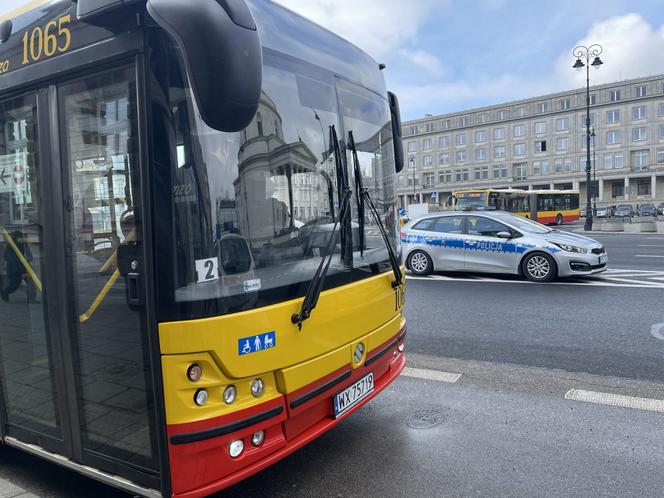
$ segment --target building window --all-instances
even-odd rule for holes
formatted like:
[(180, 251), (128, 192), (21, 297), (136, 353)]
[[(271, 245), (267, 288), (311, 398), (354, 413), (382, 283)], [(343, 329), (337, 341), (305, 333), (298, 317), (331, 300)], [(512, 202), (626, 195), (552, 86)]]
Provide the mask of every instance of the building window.
[(420, 183), (419, 176), (414, 176), (416, 177), (409, 177), (408, 180), (408, 186), (411, 187), (415, 186), (419, 186)]
[(520, 117), (526, 116), (527, 112), (527, 107), (523, 106), (516, 108), (515, 111), (515, 116)]
[(461, 163), (466, 161), (467, 157), (466, 151), (457, 151), (456, 156), (456, 161), (457, 163)]
[(546, 175), (550, 174), (550, 170), (549, 161), (545, 159), (541, 161), (541, 167), (542, 175)]
[(502, 164), (504, 165), (495, 165), (493, 168), (493, 177), (494, 179), (503, 178), (507, 178), (508, 174), (508, 169), (507, 165)]
[(591, 94), (590, 97), (590, 105), (596, 105), (597, 103), (597, 94)]
[(621, 99), (621, 92), (620, 88), (615, 90), (611, 90), (609, 94), (609, 100), (612, 102), (620, 101)]
[(513, 136), (516, 137), (521, 137), (525, 136), (525, 125), (521, 124), (517, 125), (514, 125), (513, 130)]
[(534, 147), (535, 152), (544, 152), (547, 150), (546, 145), (546, 141), (544, 140), (542, 141), (535, 141), (535, 149)]
[(432, 146), (432, 140), (431, 138), (427, 138), (422, 140), (422, 149), (425, 150), (431, 150)]
[(636, 142), (637, 141), (643, 141), (647, 139), (646, 127), (638, 127), (632, 129), (632, 140)]
[(484, 160), (488, 159), (487, 158), (486, 148), (479, 148), (475, 149), (475, 160), (479, 161)]
[(513, 176), (515, 180), (523, 180), (527, 179), (527, 163), (523, 162), (525, 163), (515, 163), (513, 166)]
[(664, 125), (660, 125), (659, 128), (659, 137), (660, 139), (664, 139)]
[(659, 115), (660, 117), (664, 117), (664, 103), (659, 103), (658, 105), (659, 111)]
[(478, 115), (478, 123), (483, 124), (487, 122), (488, 118), (487, 114), (485, 113)]
[(620, 110), (609, 110), (611, 111), (607, 111), (607, 123), (611, 124), (612, 123), (619, 123), (620, 121)]
[(567, 137), (557, 138), (556, 150), (559, 151), (564, 151), (569, 149), (569, 138)]
[(466, 143), (466, 134), (464, 133), (460, 134), (457, 134), (456, 137), (456, 145), (465, 145)]
[(554, 163), (555, 173), (562, 173), (563, 162), (562, 159), (555, 159)]
[(452, 173), (448, 171), (446, 172), (440, 172), (438, 175), (438, 182), (441, 183), (451, 183), (452, 179)]
[(497, 140), (501, 140), (505, 139), (505, 128), (503, 127), (499, 128), (495, 128), (494, 131), (494, 139)]
[(434, 124), (432, 123), (426, 123), (425, 126), (425, 131), (430, 133), (434, 131)]
[(449, 164), (449, 154), (447, 153), (441, 153), (439, 156), (439, 163), (440, 165), (444, 165)]
[(462, 175), (463, 181), (468, 181), (469, 179), (469, 170), (467, 169), (463, 169), (462, 171)]
[(475, 143), (481, 143), (486, 141), (486, 130), (479, 130), (475, 132)]
[[(586, 125), (586, 120), (587, 116), (585, 115), (581, 115), (581, 118), (580, 123), (582, 127), (585, 127)], [(595, 114), (593, 113), (591, 113), (589, 117), (590, 119), (590, 124), (591, 126), (595, 125)]]
[(507, 111), (505, 110), (498, 110), (500, 111), (496, 111), (496, 119), (499, 120), (503, 120), (507, 119)]
[(612, 183), (612, 198), (616, 198), (625, 196), (624, 195), (624, 183), (619, 183), (615, 182), (617, 183)]
[(656, 162), (659, 164), (664, 164), (664, 149), (660, 148), (658, 148), (656, 152)]
[(569, 129), (569, 117), (564, 117), (566, 118), (560, 118), (556, 119), (556, 131), (565, 131)]
[(462, 116), (458, 117), (458, 125), (459, 127), (463, 127), (467, 126), (469, 121), (467, 116)]
[(447, 120), (442, 120), (440, 123), (440, 128), (441, 130), (445, 130), (449, 129), (451, 124), (449, 119), (445, 119)]
[(640, 106), (636, 106), (632, 108), (632, 119), (635, 120), (639, 120), (646, 119), (647, 115), (646, 108), (645, 104)]
[(620, 131), (618, 130), (612, 130), (607, 132), (607, 138), (606, 143), (609, 144), (620, 144), (621, 142), (621, 138)]
[(408, 151), (409, 153), (413, 153), (417, 152), (417, 142), (413, 141), (409, 141), (411, 142), (408, 142)]
[(449, 135), (444, 135), (439, 137), (439, 147), (442, 148), (448, 148), (450, 144), (450, 139)]
[(583, 150), (587, 147), (588, 139), (589, 137), (591, 146), (595, 146), (596, 142), (596, 136), (590, 135), (590, 137), (585, 133), (584, 133), (580, 135), (580, 143)]
[(536, 104), (536, 107), (537, 113), (543, 113), (548, 112), (549, 108), (549, 103), (547, 102), (540, 102)]
[(559, 101), (559, 109), (562, 110), (566, 110), (570, 108), (570, 99), (568, 98), (564, 98)]
[(458, 184), (459, 183), (462, 181), (462, 170), (458, 169), (456, 170), (455, 171), (455, 180)]
[(505, 146), (495, 146), (494, 149), (494, 157), (497, 159), (506, 157), (505, 156)]
[(614, 164), (613, 159), (613, 154), (609, 153), (605, 153), (604, 156), (604, 163), (603, 165), (604, 169), (612, 169)]
[(642, 196), (651, 195), (651, 185), (650, 180), (646, 180), (648, 181), (638, 181), (637, 184), (637, 195)]
[(533, 175), (536, 176), (542, 175), (541, 174), (541, 162), (539, 161), (534, 161), (533, 164)]
[(423, 167), (426, 168), (431, 168), (431, 167), (433, 164), (432, 156), (430, 155), (428, 155), (423, 157)]
[(547, 122), (545, 121), (540, 121), (535, 123), (535, 133), (538, 134), (543, 134), (547, 133)]
[(572, 159), (570, 158), (565, 158), (564, 161), (564, 172), (571, 172), (572, 170)]
[(409, 127), (409, 135), (416, 135), (417, 133), (417, 126), (415, 125)]
[(639, 151), (632, 151), (632, 165), (635, 170), (643, 170), (647, 169), (648, 165), (649, 155), (649, 150), (641, 150)]
[(518, 156), (525, 155), (526, 151), (524, 143), (516, 143), (518, 144), (514, 144), (514, 156)]
[(409, 170), (415, 170), (416, 168), (416, 158), (415, 156), (411, 156), (408, 161), (409, 163)]
[(435, 177), (434, 173), (424, 174), (425, 186), (429, 188), (434, 186), (435, 182)]
[(480, 180), (487, 179), (489, 178), (488, 173), (488, 166), (483, 166), (485, 167), (475, 168), (474, 171), (474, 176), (475, 180)]
[(622, 152), (620, 152), (614, 154), (614, 168), (616, 169), (620, 169), (624, 167), (624, 156)]
[(638, 86), (634, 87), (634, 96), (637, 97), (645, 97), (647, 94), (647, 86), (643, 85), (642, 86)]

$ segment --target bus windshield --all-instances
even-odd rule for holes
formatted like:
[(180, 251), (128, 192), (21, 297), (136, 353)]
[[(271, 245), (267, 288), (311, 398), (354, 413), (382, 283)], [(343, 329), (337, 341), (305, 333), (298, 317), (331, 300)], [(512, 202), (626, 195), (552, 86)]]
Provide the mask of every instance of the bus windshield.
[[(237, 133), (222, 133), (207, 127), (200, 118), (182, 69), (169, 87), (171, 120), (174, 125), (168, 182), (171, 195), (168, 209), (172, 214), (171, 243), (157, 256), (170, 259), (173, 304), (181, 309), (179, 316), (199, 317), (238, 311), (302, 296), (326, 251), (333, 226), (339, 215), (340, 183), (330, 140), (330, 128), (334, 127), (339, 138), (341, 154), (345, 156), (347, 132), (353, 130), (365, 187), (369, 187), (395, 249), (397, 244), (395, 216), (396, 192), (391, 186), (395, 172), (389, 108), (386, 99), (351, 83), (268, 52), (264, 58), (263, 90), (257, 114), (249, 127)], [(389, 269), (388, 253), (377, 227), (367, 215), (364, 223), (365, 246), (361, 249), (356, 204), (354, 191), (350, 226), (352, 261), (334, 256), (326, 281), (326, 288), (346, 284)], [(338, 230), (335, 251), (341, 253), (341, 238)], [(349, 183), (353, 187), (352, 168), (347, 168)]]
[(456, 207), (460, 210), (476, 208), (488, 208), (487, 197), (487, 192), (458, 192), (456, 195)]

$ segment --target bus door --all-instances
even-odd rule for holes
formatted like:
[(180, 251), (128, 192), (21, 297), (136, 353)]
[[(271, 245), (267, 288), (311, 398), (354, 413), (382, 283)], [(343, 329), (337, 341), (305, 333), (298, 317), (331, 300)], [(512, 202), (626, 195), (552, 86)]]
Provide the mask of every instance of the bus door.
[[(139, 277), (144, 267), (138, 143), (137, 88), (133, 65), (73, 80), (0, 105), (4, 137), (0, 144), (0, 171), (23, 169), (25, 187), (14, 180), (14, 190), (0, 188), (0, 233), (5, 265), (0, 306), (0, 368), (2, 433), (20, 442), (32, 444), (86, 466), (93, 467), (153, 489), (160, 489), (154, 398), (145, 312), (139, 304), (146, 292)], [(129, 290), (119, 254), (135, 254), (129, 264), (136, 277)]]

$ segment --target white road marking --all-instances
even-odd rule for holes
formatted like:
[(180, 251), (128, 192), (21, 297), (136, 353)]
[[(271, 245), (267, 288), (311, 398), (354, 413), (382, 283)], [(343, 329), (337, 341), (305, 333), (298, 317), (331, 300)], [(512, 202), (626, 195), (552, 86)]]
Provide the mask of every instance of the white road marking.
[(664, 255), (635, 255), (635, 257), (646, 258), (664, 258)]
[(430, 380), (448, 383), (456, 383), (462, 374), (460, 373), (453, 373), (435, 370), (405, 367), (401, 375), (408, 377), (416, 378), (426, 380)]
[(664, 340), (664, 323), (656, 323), (658, 324), (653, 324), (651, 328), (651, 333), (653, 337), (660, 340)]
[(457, 277), (445, 277), (436, 275), (424, 276), (418, 276), (406, 275), (407, 280), (436, 281), (463, 282), (488, 283), (534, 285), (584, 286), (589, 287), (593, 286), (610, 287), (639, 288), (647, 288), (660, 289), (664, 288), (664, 282), (653, 282), (634, 280), (635, 283), (615, 283), (610, 280), (620, 280), (614, 279), (608, 276), (604, 278), (594, 276), (583, 281), (569, 280), (564, 280), (544, 283), (532, 282), (525, 280), (502, 279), (486, 277), (473, 278)]
[(664, 245), (660, 244), (639, 244), (638, 247), (660, 247), (664, 248)]
[(571, 389), (565, 395), (565, 399), (605, 405), (651, 411), (664, 413), (664, 400), (636, 397), (607, 393), (577, 389)]

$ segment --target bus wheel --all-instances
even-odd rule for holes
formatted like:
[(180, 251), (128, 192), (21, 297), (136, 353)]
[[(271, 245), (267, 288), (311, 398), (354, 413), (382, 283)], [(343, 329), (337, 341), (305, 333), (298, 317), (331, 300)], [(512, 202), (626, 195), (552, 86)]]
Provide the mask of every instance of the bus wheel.
[(559, 213), (556, 217), (556, 225), (562, 225), (564, 220), (563, 217), (563, 215)]
[(411, 253), (408, 257), (408, 266), (411, 271), (412, 272), (417, 275), (427, 275), (431, 273), (433, 269), (433, 264), (431, 259), (429, 255), (422, 251), (416, 250)]
[(528, 255), (522, 260), (522, 271), (528, 280), (535, 282), (548, 282), (554, 279), (557, 274), (557, 267), (555, 262), (552, 257), (545, 253), (536, 252)]

